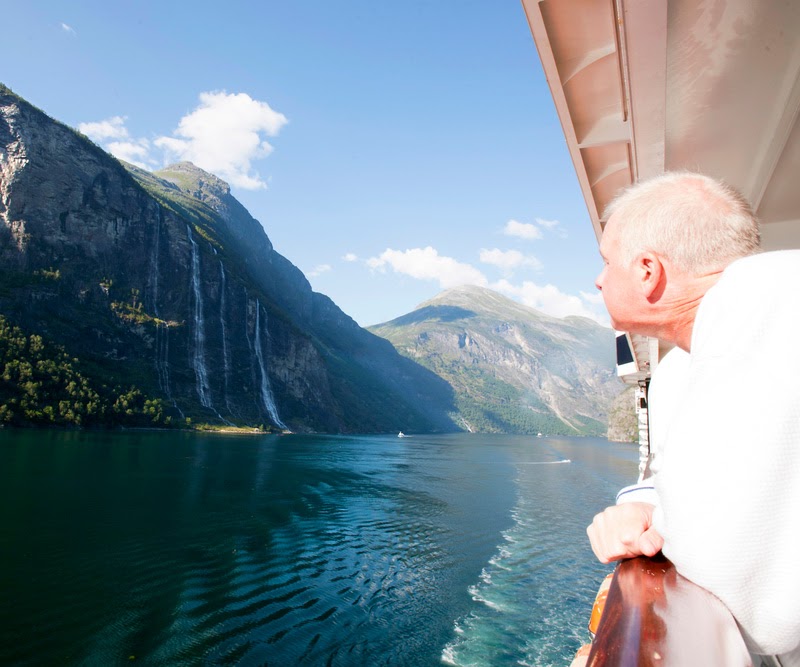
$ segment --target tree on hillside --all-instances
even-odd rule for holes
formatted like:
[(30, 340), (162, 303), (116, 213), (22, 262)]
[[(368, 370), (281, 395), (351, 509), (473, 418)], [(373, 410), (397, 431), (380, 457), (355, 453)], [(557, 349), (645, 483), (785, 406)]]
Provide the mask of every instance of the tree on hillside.
[(114, 390), (104, 387), (94, 388), (78, 369), (78, 360), (70, 357), (62, 348), (46, 344), (41, 336), (34, 334), (26, 335), (20, 328), (10, 325), (4, 316), (0, 316), (0, 424), (19, 425), (98, 426), (122, 425), (141, 426), (163, 423), (163, 406), (160, 399), (148, 399), (135, 386), (126, 391)]

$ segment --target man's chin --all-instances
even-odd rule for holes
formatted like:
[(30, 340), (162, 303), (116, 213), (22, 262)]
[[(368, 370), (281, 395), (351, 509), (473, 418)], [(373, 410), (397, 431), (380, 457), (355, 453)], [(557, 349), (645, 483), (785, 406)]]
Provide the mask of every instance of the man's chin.
[(611, 326), (614, 330), (624, 332), (628, 331), (625, 324), (617, 320), (612, 316), (610, 316), (610, 320)]
[(632, 335), (651, 336), (655, 335), (653, 331), (648, 327), (644, 327), (641, 323), (637, 323), (629, 321), (623, 321), (617, 320), (613, 317), (610, 317), (611, 328), (619, 332), (624, 332)]

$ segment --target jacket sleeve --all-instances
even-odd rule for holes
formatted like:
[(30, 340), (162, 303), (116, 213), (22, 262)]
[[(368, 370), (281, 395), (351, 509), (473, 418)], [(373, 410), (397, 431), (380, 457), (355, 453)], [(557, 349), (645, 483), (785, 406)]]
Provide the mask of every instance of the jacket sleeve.
[(632, 502), (643, 502), (658, 506), (658, 496), (654, 484), (653, 477), (643, 480), (639, 483), (625, 487), (618, 492), (616, 496), (616, 505)]

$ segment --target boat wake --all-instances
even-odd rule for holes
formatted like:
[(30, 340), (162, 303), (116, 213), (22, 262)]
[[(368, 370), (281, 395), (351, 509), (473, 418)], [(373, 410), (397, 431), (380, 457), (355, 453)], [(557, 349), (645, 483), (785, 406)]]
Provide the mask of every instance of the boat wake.
[[(454, 638), (443, 648), (440, 658), (443, 663), (463, 667), (491, 664), (509, 664), (546, 666), (566, 664), (575, 649), (564, 652), (564, 635), (581, 626), (573, 623), (575, 591), (564, 590), (563, 577), (558, 571), (565, 563), (557, 554), (562, 547), (554, 536), (553, 525), (559, 521), (556, 508), (543, 508), (540, 500), (543, 485), (561, 486), (564, 482), (563, 473), (547, 472), (538, 466), (543, 466), (571, 463), (570, 458), (552, 461), (518, 461), (517, 500), (510, 514), (512, 526), (501, 533), (502, 540), (475, 582), (466, 589), (474, 604), (468, 614), (454, 621)], [(576, 647), (583, 643), (583, 636), (575, 639)]]

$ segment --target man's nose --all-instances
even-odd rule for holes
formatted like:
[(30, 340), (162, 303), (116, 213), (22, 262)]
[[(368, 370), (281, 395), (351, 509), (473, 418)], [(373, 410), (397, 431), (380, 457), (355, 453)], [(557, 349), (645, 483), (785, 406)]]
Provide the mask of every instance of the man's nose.
[(605, 271), (605, 269), (603, 269), (598, 275), (595, 280), (595, 285), (598, 290), (602, 291), (602, 283)]

